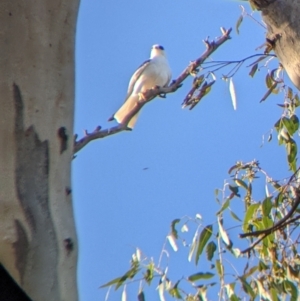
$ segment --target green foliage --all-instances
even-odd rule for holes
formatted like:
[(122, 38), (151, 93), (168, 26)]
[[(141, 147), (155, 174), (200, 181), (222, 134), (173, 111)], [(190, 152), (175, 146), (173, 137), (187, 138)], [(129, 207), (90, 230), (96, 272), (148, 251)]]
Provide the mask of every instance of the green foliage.
[[(300, 281), (300, 256), (297, 229), (300, 217), (297, 206), (300, 202), (300, 193), (297, 188), (298, 178), (298, 170), (287, 179), (280, 181), (273, 180), (256, 160), (249, 162), (236, 162), (229, 170), (230, 178), (223, 188), (216, 190), (216, 197), (220, 205), (220, 209), (217, 213), (216, 228), (212, 224), (204, 225), (198, 213), (195, 218), (187, 217), (174, 219), (171, 223), (171, 232), (167, 237), (172, 250), (176, 244), (176, 250), (180, 248), (181, 242), (185, 248), (189, 248), (188, 260), (195, 268), (195, 273), (177, 279), (171, 280), (168, 274), (169, 266), (162, 267), (160, 263), (142, 256), (139, 248), (132, 257), (130, 269), (122, 276), (112, 280), (101, 287), (113, 286), (117, 289), (123, 286), (130, 283), (137, 280), (141, 281), (147, 285), (157, 287), (158, 294), (161, 301), (165, 301), (165, 293), (175, 299), (190, 301), (208, 300), (207, 295), (211, 290), (218, 293), (221, 299), (226, 300), (281, 300), (285, 299), (298, 300), (299, 296), (298, 289)], [(243, 222), (232, 212), (231, 201), (235, 199), (243, 201), (245, 208)], [(241, 233), (240, 237), (248, 242), (246, 249), (241, 249), (241, 240), (229, 238), (230, 231), (226, 225), (229, 223), (231, 229), (239, 227)], [(262, 177), (265, 181), (266, 195), (262, 200), (258, 201), (253, 198), (253, 190), (260, 187)], [(137, 295), (138, 300), (146, 300), (144, 291), (140, 289)], [(172, 254), (165, 243), (160, 257), (164, 254)], [(194, 232), (190, 244), (186, 236), (190, 231)], [(211, 263), (209, 271), (205, 266), (204, 261)], [(222, 195), (223, 200), (219, 202), (218, 195)], [(194, 254), (195, 262), (191, 261)], [(206, 256), (201, 256), (205, 250)], [(285, 128), (285, 123), (280, 121)], [(191, 289), (186, 289), (189, 284)]]
[(175, 238), (177, 239), (178, 237), (178, 233), (175, 227), (176, 227), (176, 224), (180, 222), (180, 219), (176, 219), (172, 221), (171, 226), (171, 233), (174, 237)]
[[(165, 301), (165, 293), (173, 298), (188, 301), (208, 300), (207, 293), (211, 291), (215, 293), (213, 300), (228, 300), (232, 301), (245, 300), (299, 300), (300, 270), (300, 244), (298, 227), (300, 218), (300, 198), (299, 179), (300, 174), (297, 164), (298, 149), (296, 136), (299, 131), (299, 119), (297, 115), (297, 109), (300, 105), (299, 95), (284, 83), (282, 67), (267, 71), (265, 79), (266, 92), (260, 101), (266, 101), (271, 95), (280, 93), (284, 96), (283, 103), (278, 105), (282, 111), (274, 126), (277, 136), (278, 144), (284, 146), (286, 151), (286, 160), (290, 173), (285, 179), (275, 180), (262, 168), (258, 161), (236, 162), (229, 170), (230, 177), (221, 189), (215, 191), (216, 200), (221, 205), (216, 214), (216, 220), (208, 224), (203, 222), (201, 216), (177, 218), (171, 222), (171, 229), (158, 261), (141, 256), (139, 249), (132, 257), (130, 269), (122, 276), (112, 280), (101, 287), (113, 286), (117, 289), (124, 285), (138, 280), (142, 283), (157, 288), (160, 301)], [(222, 79), (231, 80), (237, 71), (246, 60), (236, 62), (211, 62), (208, 67), (200, 68), (194, 75), (193, 92), (188, 104), (192, 108), (208, 93), (216, 80), (213, 73), (234, 63), (234, 66)], [(171, 279), (169, 275), (169, 265), (161, 266), (161, 257), (166, 254), (171, 258), (173, 250), (181, 252), (182, 246), (188, 249), (187, 260), (195, 271), (178, 279)], [(263, 55), (253, 55), (247, 59), (256, 59), (249, 65), (250, 69), (249, 76), (254, 77), (262, 64), (266, 65), (266, 60), (271, 58), (268, 47)], [(239, 34), (240, 27), (247, 13), (243, 10), (236, 24), (236, 30)], [(267, 193), (259, 199), (253, 196), (253, 191), (260, 191), (263, 184)], [(242, 216), (238, 216), (231, 206), (236, 201), (243, 207), (235, 210)], [(138, 301), (145, 301), (145, 293), (139, 288)], [(231, 234), (232, 229), (238, 229), (240, 233), (239, 238)], [(208, 74), (214, 78), (211, 82), (206, 81)], [(272, 129), (267, 141), (272, 141)], [(210, 68), (210, 72), (204, 73), (205, 68)], [(197, 89), (198, 95), (194, 95)], [(204, 250), (206, 256), (202, 255)]]
[(252, 203), (247, 209), (244, 220), (243, 225), (243, 231), (246, 232), (247, 232), (252, 229), (253, 224), (253, 220), (256, 220), (256, 213), (260, 206), (260, 204), (256, 203)]
[[(129, 279), (131, 279), (135, 277), (136, 275), (140, 270), (140, 262), (136, 256), (133, 256), (132, 260), (131, 261), (131, 267), (123, 276), (116, 278), (101, 286), (99, 287), (102, 288), (109, 286), (115, 285), (115, 288), (116, 290), (124, 284)], [(147, 281), (146, 278), (145, 280)]]
[(296, 114), (296, 109), (300, 106), (299, 98), (298, 94), (294, 92), (292, 88), (286, 86), (282, 83), (283, 87), (282, 88), (283, 93), (284, 91), (285, 97), (284, 104), (278, 104), (283, 109), (282, 116), (277, 121), (274, 126), (277, 132), (279, 145), (284, 145), (286, 149), (289, 168), (294, 172), (296, 171), (297, 153), (297, 145), (294, 137), (297, 133), (299, 129), (299, 120)]
[(207, 258), (210, 262), (214, 256), (215, 250), (216, 252), (217, 247), (214, 241), (211, 241), (207, 244), (206, 249)]
[(195, 258), (195, 262), (197, 266), (199, 259), (199, 258), (203, 251), (206, 244), (210, 238), (211, 237), (213, 228), (212, 225), (208, 225), (210, 226), (206, 226), (201, 233), (198, 242), (198, 246)]
[(213, 277), (215, 275), (213, 274), (208, 272), (204, 273), (203, 272), (199, 272), (199, 273), (194, 274), (188, 277), (188, 280), (192, 282), (203, 279), (209, 279)]
[(178, 286), (180, 282), (180, 281), (179, 279), (171, 289), (169, 289), (169, 294), (173, 297), (177, 299), (182, 299), (180, 292), (178, 288)]
[[(225, 183), (223, 189), (216, 189), (216, 198), (220, 204), (220, 208), (217, 213), (216, 228), (213, 224), (203, 225), (201, 216), (197, 214), (195, 218), (187, 217), (174, 219), (171, 223), (171, 229), (167, 239), (174, 251), (180, 250), (181, 241), (185, 248), (189, 247), (188, 260), (195, 268), (195, 272), (180, 279), (171, 280), (168, 275), (169, 266), (162, 267), (160, 263), (146, 257), (142, 257), (139, 249), (132, 257), (130, 269), (124, 274), (106, 283), (102, 287), (113, 286), (117, 289), (123, 286), (125, 294), (125, 285), (134, 281), (139, 280), (150, 286), (158, 287), (158, 293), (161, 301), (165, 300), (165, 293), (175, 299), (190, 301), (207, 300), (207, 293), (211, 291), (217, 292), (223, 300), (282, 300), (286, 297), (290, 300), (299, 300), (298, 288), (300, 281), (300, 254), (297, 230), (300, 215), (295, 215), (300, 212), (296, 205), (300, 203), (300, 191), (298, 191), (298, 171), (296, 167), (297, 145), (293, 137), (299, 129), (299, 120), (295, 113), (300, 101), (291, 88), (285, 88), (285, 102), (283, 114), (275, 124), (279, 143), (286, 146), (289, 166), (293, 173), (289, 178), (281, 181), (273, 180), (256, 160), (249, 162), (237, 162), (229, 169), (230, 179)], [(241, 242), (229, 239), (230, 231), (227, 227), (228, 222), (232, 228), (238, 227), (241, 233), (239, 239), (248, 239), (248, 247), (243, 250), (236, 246)], [(243, 201), (245, 207), (243, 219), (239, 218), (232, 210), (231, 203), (235, 199)], [(255, 187), (260, 187), (262, 178), (264, 178), (266, 194), (261, 200), (255, 200), (252, 193)], [(142, 301), (146, 299), (144, 291), (140, 289), (137, 295), (138, 300)], [(203, 264), (198, 264), (206, 261), (211, 263), (210, 270), (203, 269)], [(194, 232), (190, 244), (186, 236), (190, 231)], [(165, 244), (161, 254), (171, 254)], [(217, 198), (222, 194), (222, 202)], [(206, 256), (201, 256), (205, 250)], [(196, 261), (191, 261), (194, 255)], [(190, 290), (186, 288), (188, 282)]]
[(243, 15), (241, 15), (238, 19), (236, 25), (236, 31), (239, 35), (239, 28), (243, 20)]

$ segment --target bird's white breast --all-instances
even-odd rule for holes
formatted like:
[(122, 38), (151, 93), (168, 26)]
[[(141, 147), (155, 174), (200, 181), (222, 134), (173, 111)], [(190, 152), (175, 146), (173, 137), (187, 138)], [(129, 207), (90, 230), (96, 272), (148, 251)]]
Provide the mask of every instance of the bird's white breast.
[(171, 72), (167, 59), (163, 56), (155, 56), (151, 61), (143, 73), (139, 78), (135, 84), (134, 87), (134, 94), (138, 93), (143, 92), (156, 86), (164, 86), (168, 84), (170, 80), (171, 76)]

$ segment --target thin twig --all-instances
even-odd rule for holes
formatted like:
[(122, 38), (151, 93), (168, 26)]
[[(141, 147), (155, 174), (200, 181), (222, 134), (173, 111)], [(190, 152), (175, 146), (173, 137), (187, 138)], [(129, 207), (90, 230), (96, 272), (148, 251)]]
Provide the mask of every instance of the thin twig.
[[(247, 233), (240, 234), (240, 238), (244, 238), (249, 236), (254, 237), (262, 236), (256, 240), (251, 246), (241, 252), (242, 254), (247, 253), (250, 251), (265, 238), (272, 233), (278, 230), (283, 228), (299, 219), (300, 219), (300, 215), (295, 216), (297, 217), (292, 218), (290, 217), (294, 214), (300, 203), (300, 191), (298, 190), (297, 189), (296, 196), (296, 197), (292, 206), (290, 210), (284, 217), (271, 227), (266, 229)], [(284, 192), (299, 172), (300, 168), (298, 168), (296, 172), (291, 176), (284, 190)]]
[(78, 152), (80, 150), (86, 145), (93, 140), (106, 137), (120, 132), (124, 130), (124, 127), (121, 125), (117, 125), (119, 126), (112, 127), (108, 129), (102, 130), (95, 130), (91, 133), (87, 133), (85, 130), (85, 136), (79, 140), (75, 142), (74, 149), (74, 154)]
[(288, 213), (280, 220), (271, 227), (266, 229), (252, 232), (240, 234), (240, 238), (243, 238), (251, 236), (251, 237), (255, 237), (259, 236), (263, 234), (267, 234), (268, 235), (277, 230), (283, 227), (289, 223), (288, 219), (289, 219), (296, 210), (298, 206), (300, 203), (300, 193), (298, 192), (297, 191), (297, 196), (292, 207)]
[[(251, 246), (246, 249), (240, 252), (243, 254), (248, 253), (250, 251), (259, 243), (271, 233), (265, 233), (262, 237), (256, 240)], [(288, 220), (281, 224), (280, 228), (282, 228), (288, 225), (289, 224), (290, 224), (300, 219), (300, 215), (295, 216), (297, 217)], [(278, 228), (279, 229), (274, 229), (276, 230), (280, 229)]]
[[(297, 189), (296, 196), (296, 197), (293, 205), (288, 213), (280, 220), (271, 227), (263, 230), (256, 231), (245, 233), (239, 234), (240, 238), (244, 238), (249, 236), (254, 237), (261, 236), (259, 235), (266, 234), (270, 235), (269, 234), (281, 228), (283, 224), (286, 225), (286, 223), (285, 223), (292, 215), (296, 210), (298, 206), (300, 203), (300, 191), (298, 190)], [(299, 167), (290, 178), (283, 191), (284, 192), (296, 176), (298, 173), (300, 169), (300, 167)]]
[(258, 244), (265, 238), (270, 234), (264, 234), (261, 238), (257, 239), (251, 246), (246, 249), (242, 251), (241, 250), (241, 254), (244, 254), (249, 252)]
[(176, 80), (175, 80), (167, 87), (154, 87), (146, 91), (143, 95), (143, 99), (136, 103), (135, 107), (129, 112), (124, 121), (122, 125), (117, 126), (108, 129), (95, 131), (91, 133), (86, 133), (84, 137), (74, 143), (74, 154), (76, 153), (89, 143), (91, 141), (99, 138), (103, 138), (110, 135), (118, 133), (127, 129), (127, 125), (130, 120), (136, 115), (145, 104), (153, 99), (157, 96), (175, 92), (179, 88), (182, 86), (182, 82), (194, 72), (198, 70), (197, 69), (215, 50), (225, 42), (230, 39), (231, 28), (227, 30), (221, 28), (222, 32), (222, 36), (216, 39), (215, 41), (209, 42), (208, 39), (204, 40), (206, 46), (206, 50), (200, 57), (189, 64), (183, 71)]
[(215, 69), (210, 70), (212, 71), (210, 72), (214, 72), (219, 70), (223, 68), (232, 64), (242, 64), (251, 59), (255, 57), (259, 57), (259, 59), (253, 62), (249, 65), (246, 67), (250, 67), (259, 62), (267, 58), (274, 58), (278, 57), (274, 54), (269, 54), (259, 53), (257, 54), (251, 55), (247, 57), (240, 60), (230, 61), (214, 61), (204, 62), (202, 68), (200, 69), (204, 70), (209, 68), (210, 69), (215, 67), (219, 67)]

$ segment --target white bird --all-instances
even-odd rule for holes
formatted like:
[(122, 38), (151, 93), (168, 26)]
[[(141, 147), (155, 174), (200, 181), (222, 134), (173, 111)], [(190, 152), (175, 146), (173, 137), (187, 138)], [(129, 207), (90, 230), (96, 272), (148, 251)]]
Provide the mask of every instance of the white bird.
[[(139, 100), (143, 99), (143, 93), (149, 89), (153, 88), (157, 86), (164, 87), (168, 85), (171, 79), (171, 71), (163, 47), (159, 45), (153, 45), (151, 52), (150, 59), (146, 60), (135, 72), (131, 78), (129, 84), (126, 98), (124, 103), (116, 113), (109, 120), (115, 119), (117, 122), (121, 124), (125, 123), (126, 118), (133, 109)], [(137, 119), (138, 113), (131, 118), (127, 125), (128, 129), (133, 129)]]

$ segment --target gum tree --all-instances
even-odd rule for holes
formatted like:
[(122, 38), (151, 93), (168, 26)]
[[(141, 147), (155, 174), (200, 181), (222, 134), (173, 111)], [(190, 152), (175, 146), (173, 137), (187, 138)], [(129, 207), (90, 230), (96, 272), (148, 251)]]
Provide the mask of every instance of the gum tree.
[[(8, 300), (78, 300), (76, 285), (77, 244), (72, 207), (72, 189), (70, 181), (71, 163), (74, 155), (90, 141), (123, 131), (126, 125), (103, 130), (99, 127), (79, 140), (73, 139), (74, 85), (74, 45), (79, 1), (73, 0), (12, 1), (4, 0), (1, 4), (1, 56), (0, 165), (0, 209), (1, 219), (0, 228), (2, 240), (0, 248), (0, 294)], [(273, 290), (272, 296), (282, 293), (289, 294), (296, 299), (295, 284), (298, 274), (298, 244), (289, 231), (296, 231), (298, 196), (296, 154), (297, 146), (293, 136), (298, 129), (298, 119), (295, 113), (299, 103), (297, 93), (284, 85), (277, 70), (268, 75), (268, 96), (277, 89), (287, 92), (283, 107), (284, 113), (275, 125), (280, 143), (286, 146), (288, 162), (293, 174), (286, 183), (268, 182), (276, 190), (260, 203), (254, 203), (251, 197), (253, 182), (257, 173), (267, 174), (255, 161), (235, 164), (230, 170), (237, 185), (223, 188), (224, 200), (218, 213), (217, 230), (209, 225), (197, 225), (195, 238), (191, 245), (191, 255), (198, 261), (205, 248), (209, 259), (214, 261), (223, 294), (227, 293), (231, 300), (237, 300), (234, 285), (225, 281), (222, 258), (214, 258), (216, 248), (227, 249), (236, 256), (259, 254), (259, 263), (255, 266), (248, 266), (243, 276), (238, 279), (245, 292), (252, 300), (259, 294), (267, 299), (266, 280)], [(265, 57), (273, 50), (296, 87), (300, 89), (299, 78), (299, 1), (285, 0), (251, 0), (252, 6), (261, 11), (268, 30)], [(216, 49), (230, 38), (230, 30), (222, 29), (221, 37), (214, 41), (205, 41), (206, 49), (200, 57), (187, 66), (168, 88), (155, 87), (144, 94), (145, 101), (138, 104), (128, 116), (128, 120), (148, 102), (157, 96), (164, 96), (177, 90), (188, 76), (194, 76), (194, 82), (182, 103), (192, 109), (210, 90), (215, 83), (214, 76), (207, 78), (207, 71), (200, 66)], [(223, 214), (230, 209), (230, 200), (240, 195), (245, 199), (245, 214), (241, 237), (250, 236), (253, 242), (246, 251), (236, 249), (223, 226)], [(161, 277), (160, 292), (167, 290), (175, 297), (181, 296), (179, 282), (171, 284), (164, 271), (158, 269), (153, 261), (145, 267), (144, 281), (151, 283), (156, 272)], [(119, 287), (136, 275), (140, 267), (141, 259), (138, 251), (132, 262), (132, 266), (126, 274), (110, 283)], [(182, 220), (174, 220), (172, 224), (169, 240), (175, 248), (178, 237), (177, 225)], [(200, 274), (190, 275), (188, 279), (191, 283), (204, 278), (211, 278), (210, 274), (204, 272)], [(279, 247), (287, 238), (294, 240), (289, 246), (289, 252)], [(259, 271), (263, 276), (252, 283), (247, 278)], [(231, 96), (235, 100), (232, 73), (225, 78), (231, 81)], [(251, 71), (253, 76), (264, 56), (255, 62)], [(195, 294), (203, 294), (208, 286), (203, 286)], [(188, 294), (185, 300), (197, 300), (192, 295)], [(213, 234), (217, 239), (217, 243), (212, 241)], [(140, 291), (139, 297), (142, 301), (144, 297)], [(14, 285), (21, 289), (16, 292)], [(239, 190), (244, 189), (243, 195)]]

